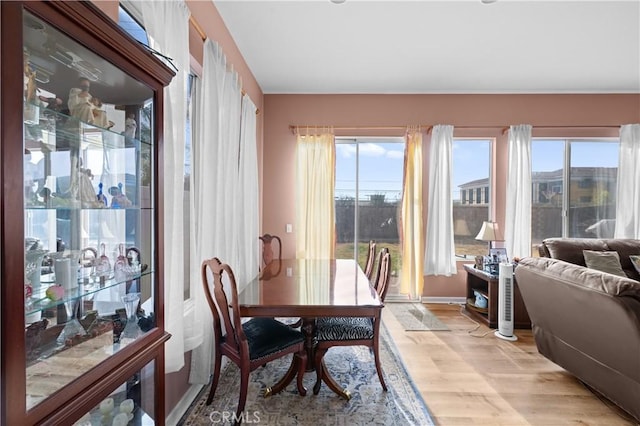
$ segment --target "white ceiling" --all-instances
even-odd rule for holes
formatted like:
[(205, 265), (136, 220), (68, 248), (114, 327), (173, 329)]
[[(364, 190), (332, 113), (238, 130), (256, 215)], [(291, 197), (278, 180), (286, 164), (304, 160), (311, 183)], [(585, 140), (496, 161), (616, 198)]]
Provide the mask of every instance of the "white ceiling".
[(213, 0), (247, 63), (265, 94), (284, 93), (634, 93), (640, 93), (640, 0), (610, 1), (547, 1), (499, 0), (492, 4), (483, 4), (480, 0), (418, 1), (382, 1), (348, 0), (341, 5), (325, 0), (274, 1), (270, 0)]

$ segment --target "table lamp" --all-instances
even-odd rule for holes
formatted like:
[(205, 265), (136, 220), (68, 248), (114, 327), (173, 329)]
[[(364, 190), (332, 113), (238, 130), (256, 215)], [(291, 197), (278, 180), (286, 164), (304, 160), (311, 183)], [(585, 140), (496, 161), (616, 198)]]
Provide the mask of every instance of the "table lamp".
[(489, 241), (489, 249), (491, 250), (493, 241), (504, 241), (501, 237), (497, 223), (492, 221), (484, 221), (481, 228), (479, 232), (475, 238), (476, 240), (485, 241)]

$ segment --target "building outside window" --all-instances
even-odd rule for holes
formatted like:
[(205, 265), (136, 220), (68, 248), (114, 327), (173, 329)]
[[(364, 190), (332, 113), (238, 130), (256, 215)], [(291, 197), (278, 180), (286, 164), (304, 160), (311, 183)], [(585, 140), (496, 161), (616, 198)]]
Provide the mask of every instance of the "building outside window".
[(454, 241), (456, 255), (461, 257), (481, 255), (487, 255), (487, 243), (475, 239), (484, 221), (489, 220), (491, 202), (490, 197), (491, 147), (494, 140), (482, 139), (454, 139), (452, 159), (453, 179), (452, 197), (453, 201)]
[(532, 254), (537, 253), (537, 246), (543, 239), (553, 237), (602, 238), (613, 237), (615, 222), (617, 176), (619, 141), (615, 139), (539, 139), (533, 138), (532, 146)]

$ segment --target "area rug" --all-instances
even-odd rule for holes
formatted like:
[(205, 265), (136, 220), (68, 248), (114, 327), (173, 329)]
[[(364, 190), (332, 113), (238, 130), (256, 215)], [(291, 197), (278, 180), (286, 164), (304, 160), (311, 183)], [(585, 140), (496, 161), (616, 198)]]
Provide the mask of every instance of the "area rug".
[[(286, 371), (291, 361), (290, 355), (251, 372), (246, 406), (244, 411), (246, 420), (242, 424), (279, 425), (408, 425), (425, 426), (434, 424), (427, 407), (408, 374), (390, 336), (383, 323), (381, 330), (380, 351), (381, 361), (388, 392), (383, 391), (376, 372), (372, 353), (366, 347), (335, 347), (330, 349), (325, 356), (326, 363), (337, 382), (349, 390), (353, 397), (347, 402), (334, 393), (323, 383), (319, 395), (313, 395), (312, 389), (315, 382), (315, 373), (307, 373), (304, 379), (307, 395), (303, 397), (297, 393), (295, 381), (281, 393), (266, 398), (262, 396), (265, 388), (275, 383)], [(177, 425), (190, 426), (225, 424), (224, 417), (230, 419), (237, 407), (239, 391), (239, 370), (234, 363), (228, 363), (221, 376), (214, 400), (210, 406), (204, 405), (210, 389), (206, 386)]]
[(449, 331), (450, 329), (443, 323), (421, 303), (403, 302), (387, 302), (384, 307), (389, 309), (402, 325), (406, 331)]

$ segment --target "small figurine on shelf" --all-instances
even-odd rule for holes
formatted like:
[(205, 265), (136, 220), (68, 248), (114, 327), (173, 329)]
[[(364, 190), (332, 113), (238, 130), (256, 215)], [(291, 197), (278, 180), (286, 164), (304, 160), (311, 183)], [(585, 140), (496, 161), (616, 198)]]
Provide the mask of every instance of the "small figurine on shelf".
[(38, 102), (37, 94), (36, 73), (29, 64), (29, 53), (25, 51), (23, 56), (24, 64), (24, 98), (25, 102), (23, 114), (24, 114), (23, 118), (26, 124), (39, 124), (39, 106), (35, 104)]
[(84, 77), (80, 77), (78, 80), (78, 87), (72, 88), (69, 93), (68, 107), (71, 115), (73, 117), (90, 124), (94, 124), (94, 118), (93, 111), (96, 107), (92, 101), (92, 97), (89, 92), (90, 86), (90, 80)]
[(108, 276), (111, 271), (111, 264), (109, 258), (106, 253), (106, 246), (103, 242), (100, 246), (100, 252), (101, 252), (100, 256), (97, 260), (95, 271), (97, 276), (102, 277)]
[(55, 97), (48, 97), (40, 95), (38, 97), (40, 101), (41, 105), (50, 110), (58, 112), (61, 111), (63, 102), (62, 99)]
[(125, 129), (123, 133), (127, 138), (135, 138), (136, 128), (137, 130), (137, 124), (135, 120), (135, 115), (133, 114), (129, 114), (126, 119), (125, 122)]
[(78, 197), (81, 203), (82, 207), (94, 208), (105, 207), (104, 203), (100, 202), (96, 195), (95, 191), (91, 182), (93, 175), (90, 169), (86, 169), (80, 168), (79, 188)]
[(128, 269), (128, 261), (125, 255), (125, 251), (124, 244), (118, 244), (118, 255), (114, 264), (114, 273), (116, 280), (121, 281), (125, 279), (127, 275)]
[(31, 103), (36, 102), (37, 96), (36, 72), (31, 67), (29, 63), (29, 53), (25, 51), (23, 56), (24, 66), (24, 73), (25, 91), (24, 96), (26, 101)]
[(116, 124), (112, 121), (108, 120), (106, 112), (102, 107), (103, 105), (101, 100), (97, 97), (93, 97), (92, 102), (94, 106), (93, 115), (93, 121), (95, 125), (104, 128), (108, 130)]
[(109, 194), (112, 195), (111, 208), (124, 208), (129, 207), (133, 204), (131, 202), (122, 191), (122, 183), (118, 183), (117, 187), (113, 186), (109, 188)]
[(103, 193), (103, 184), (101, 181), (98, 185), (99, 190), (97, 196), (97, 200), (102, 203), (106, 206), (108, 206), (108, 201), (106, 197)]

